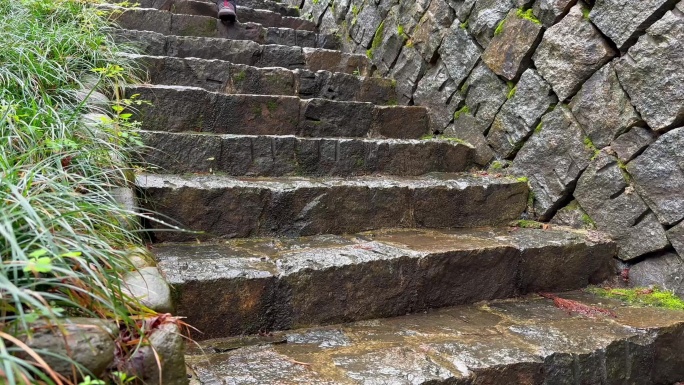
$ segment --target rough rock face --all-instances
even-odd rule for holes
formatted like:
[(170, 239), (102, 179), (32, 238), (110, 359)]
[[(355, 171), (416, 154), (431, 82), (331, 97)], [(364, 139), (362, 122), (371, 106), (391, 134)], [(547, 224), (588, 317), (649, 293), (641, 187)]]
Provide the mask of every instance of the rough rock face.
[[(114, 359), (115, 345), (114, 338), (118, 332), (115, 322), (110, 322), (99, 319), (83, 318), (70, 318), (58, 326), (51, 326), (44, 323), (37, 323), (32, 326), (33, 337), (26, 342), (29, 347), (38, 351), (45, 349), (52, 353), (67, 357), (81, 365), (95, 375), (101, 376)], [(73, 368), (71, 362), (55, 356), (41, 354), (41, 356), (54, 371), (66, 377), (71, 377)]]
[(503, 105), (497, 115), (487, 135), (487, 139), (489, 144), (499, 156), (507, 159), (513, 156), (538, 124), (541, 117), (552, 104), (556, 102), (556, 97), (552, 94), (550, 85), (533, 69), (529, 69), (523, 73), (513, 91), (508, 93), (514, 93)]
[(596, 225), (594, 222), (582, 208), (575, 199), (566, 206), (557, 211), (557, 212), (550, 221), (552, 224), (582, 229), (595, 229)]
[(140, 347), (126, 364), (126, 369), (128, 373), (132, 373), (146, 384), (183, 385), (188, 384), (184, 355), (185, 349), (184, 338), (178, 326), (173, 323), (166, 323), (153, 331), (149, 336), (149, 345)]
[(678, 0), (596, 0), (593, 6), (589, 17), (594, 24), (622, 50), (637, 38), (637, 34), (642, 31), (652, 23), (662, 16), (665, 10), (673, 5)]
[(511, 172), (516, 175), (527, 175), (535, 197), (534, 209), (541, 220), (548, 220), (561, 203), (569, 197), (580, 174), (586, 168), (594, 154), (593, 150), (587, 147), (584, 142), (584, 133), (566, 106), (559, 106), (551, 112), (543, 116), (541, 122), (541, 130), (533, 134), (518, 153), (511, 167)]
[(634, 127), (626, 133), (621, 135), (611, 143), (611, 149), (615, 151), (618, 158), (621, 161), (625, 163), (631, 160), (656, 139), (655, 134), (649, 129), (642, 127)]
[(667, 236), (672, 245), (677, 252), (680, 256), (684, 255), (684, 222), (681, 223), (673, 227), (667, 231)]
[(540, 44), (533, 57), (533, 61), (539, 72), (552, 86), (561, 101), (571, 96), (580, 88), (581, 84), (597, 70), (611, 59), (615, 53), (596, 28), (583, 16), (582, 5), (576, 5), (570, 11), (559, 23), (553, 26), (546, 31)]
[(631, 105), (628, 97), (620, 85), (612, 64), (609, 63), (595, 73), (583, 84), (581, 89), (571, 100), (570, 107), (573, 114), (595, 146), (601, 148), (608, 146), (612, 140), (640, 121), (639, 116)]
[(577, 184), (574, 195), (581, 206), (596, 224), (599, 230), (603, 230), (610, 234), (619, 244), (619, 259), (628, 260), (647, 253), (663, 249), (669, 245), (664, 230), (648, 207), (637, 193), (626, 182), (616, 158), (607, 155), (602, 152), (583, 173)]
[(471, 13), (468, 19), (468, 30), (482, 47), (487, 47), (493, 36), (495, 30), (498, 25), (506, 16), (510, 10), (516, 7), (516, 1), (512, 0), (477, 0)]
[(508, 14), (503, 22), (501, 33), (496, 34), (482, 55), (482, 59), (493, 72), (509, 80), (516, 79), (528, 65), (533, 52), (541, 37), (542, 27), (539, 22), (528, 18), (521, 17), (518, 10), (511, 10)]
[(483, 134), (487, 127), (482, 120), (478, 119), (469, 112), (461, 112), (458, 118), (444, 130), (444, 134), (448, 136), (455, 137), (463, 140), (475, 147), (474, 152), (473, 161), (479, 165), (486, 165), (493, 159), (495, 155), (491, 148), (487, 144), (486, 139)]
[(634, 179), (636, 189), (664, 225), (671, 225), (675, 224), (684, 218), (684, 127), (680, 127), (663, 135), (640, 155), (627, 165), (627, 170)]
[(681, 258), (675, 253), (666, 253), (660, 256), (644, 260), (631, 267), (629, 271), (629, 286), (638, 287), (658, 286), (662, 289), (670, 291), (679, 296), (684, 298), (684, 263)]
[(135, 272), (128, 273), (124, 278), (125, 288), (131, 296), (139, 299), (142, 304), (155, 311), (161, 313), (169, 313), (173, 312), (173, 305), (169, 286), (156, 267), (144, 267)]
[(572, 6), (578, 1), (576, 0), (536, 0), (533, 7), (535, 16), (540, 19), (542, 23), (546, 28), (551, 26), (561, 19), (564, 14), (569, 11)]
[(505, 83), (498, 78), (485, 64), (481, 63), (474, 68), (464, 84), (463, 88), (466, 93), (465, 104), (473, 115), (479, 120), (483, 122), (485, 127), (489, 127), (501, 106), (506, 100), (507, 95), (509, 91)]
[(442, 132), (448, 125), (452, 121), (454, 113), (463, 98), (458, 92), (457, 86), (449, 76), (447, 69), (441, 59), (435, 66), (428, 71), (418, 84), (415, 92), (413, 96), (414, 100), (417, 105), (425, 106), (429, 108), (431, 127), (431, 132)]
[(444, 38), (440, 47), (439, 52), (447, 68), (449, 74), (456, 84), (460, 84), (468, 75), (479, 59), (480, 53), (480, 49), (467, 32), (460, 27), (460, 23), (456, 20), (449, 29)]
[(640, 37), (637, 43), (629, 49), (628, 53), (616, 63), (616, 71), (621, 83), (629, 95), (635, 107), (649, 126), (656, 131), (661, 131), (684, 122), (684, 57), (684, 13), (680, 10), (669, 12), (660, 20), (648, 28), (646, 35)]

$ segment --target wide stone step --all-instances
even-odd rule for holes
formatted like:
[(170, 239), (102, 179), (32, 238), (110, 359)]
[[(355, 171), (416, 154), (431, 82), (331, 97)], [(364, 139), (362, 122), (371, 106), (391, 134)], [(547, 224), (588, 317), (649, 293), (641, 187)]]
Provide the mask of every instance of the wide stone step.
[(275, 95), (288, 95), (303, 98), (321, 98), (333, 100), (369, 102), (380, 105), (397, 105), (396, 81), (388, 78), (355, 76), (351, 74), (325, 71), (293, 70), (277, 67), (268, 67), (264, 68), (232, 63), (226, 61), (191, 58), (177, 58), (165, 56), (134, 55), (135, 59), (147, 69), (151, 83), (158, 84), (200, 87), (210, 91), (232, 94)]
[(167, 35), (222, 38), (233, 40), (247, 40), (254, 41), (260, 44), (274, 44), (305, 47), (337, 48), (339, 44), (338, 39), (334, 35), (320, 34), (306, 30), (298, 30), (289, 28), (267, 27), (254, 23), (239, 23), (227, 24), (214, 17), (182, 14), (173, 13), (153, 8), (119, 8), (120, 12), (114, 14), (113, 18), (120, 27), (126, 29), (156, 32)]
[(216, 59), (238, 64), (242, 64), (260, 67), (281, 67), (291, 69), (307, 69), (311, 71), (321, 70), (366, 76), (370, 76), (372, 72), (372, 66), (368, 58), (364, 55), (345, 53), (340, 51), (321, 48), (306, 48), (282, 45), (263, 45), (247, 40), (234, 40), (219, 38), (210, 38), (164, 35), (157, 32), (117, 29), (112, 32), (118, 42), (132, 44), (148, 55), (188, 58)]
[(380, 173), (403, 176), (414, 176), (434, 172), (459, 172), (468, 170), (473, 149), (470, 145), (442, 140), (353, 139), (326, 139), (289, 136), (215, 135), (188, 133), (142, 132), (143, 139), (148, 148), (143, 155), (145, 161), (171, 173), (217, 173), (236, 176), (350, 176)]
[[(290, 29), (316, 31), (316, 24), (311, 21), (298, 17), (284, 16), (279, 12), (263, 9), (255, 9), (243, 6), (239, 6), (237, 12), (239, 22), (244, 23), (256, 23), (268, 27), (291, 28)], [(183, 14), (213, 17), (217, 17), (217, 8), (215, 2), (209, 2), (193, 0), (167, 0), (160, 8), (152, 7), (178, 14)]]
[(188, 233), (164, 231), (155, 232), (157, 241), (204, 239), (216, 237), (229, 238), (259, 236), (301, 236), (321, 234), (341, 234), (391, 227), (447, 228), (501, 225), (519, 217), (526, 206), (528, 190), (527, 184), (512, 178), (468, 175), (470, 174), (432, 174), (418, 177), (376, 176), (361, 176), (350, 178), (327, 177), (323, 178), (290, 177), (270, 178), (231, 177), (219, 175), (179, 175), (141, 174), (135, 179), (147, 202), (146, 207), (168, 218), (178, 221), (182, 227), (203, 233)]
[(138, 95), (138, 99), (151, 102), (137, 107), (136, 118), (142, 121), (142, 128), (151, 131), (184, 132), (207, 132), (221, 134), (262, 135), (294, 135), (306, 137), (384, 137), (404, 139), (421, 138), (429, 132), (429, 120), (426, 108), (415, 106), (376, 106), (370, 103), (337, 101), (324, 99), (313, 99), (303, 100), (295, 96), (234, 95), (212, 92), (200, 88), (176, 86), (134, 86), (126, 88), (127, 95)]
[(578, 292), (559, 295), (589, 306), (598, 306), (614, 311), (615, 317), (582, 317), (557, 308), (552, 300), (533, 296), (515, 300), (500, 300), (477, 305), (455, 307), (429, 313), (265, 335), (202, 342), (205, 355), (187, 355), (186, 361), (194, 371), (193, 378), (204, 384), (324, 384), (349, 385), (372, 384), (421, 385), (494, 385), (591, 384), (640, 385), (673, 384), (684, 379), (684, 312), (654, 308), (636, 307)]
[[(245, 7), (253, 9), (266, 10), (279, 13), (283, 16), (296, 17), (300, 14), (299, 9), (279, 2), (267, 0), (239, 0), (238, 10)], [(138, 0), (134, 2), (141, 7), (148, 8), (166, 9), (168, 10), (171, 4), (177, 4), (185, 0)], [(202, 1), (193, 1), (207, 4), (205, 7), (214, 5), (217, 2), (210, 0), (204, 0)], [(121, 2), (121, 0), (114, 0), (113, 3)]]
[(613, 242), (591, 240), (586, 233), (569, 230), (512, 229), (503, 227), (447, 230), (390, 229), (344, 236), (327, 235), (290, 239), (238, 239), (220, 243), (155, 245), (152, 249), (160, 269), (178, 293), (176, 314), (188, 317), (186, 321), (204, 333), (193, 337), (201, 339), (391, 316), (492, 299), (507, 298), (538, 291), (578, 289), (611, 277), (614, 270), (612, 259), (617, 253)]

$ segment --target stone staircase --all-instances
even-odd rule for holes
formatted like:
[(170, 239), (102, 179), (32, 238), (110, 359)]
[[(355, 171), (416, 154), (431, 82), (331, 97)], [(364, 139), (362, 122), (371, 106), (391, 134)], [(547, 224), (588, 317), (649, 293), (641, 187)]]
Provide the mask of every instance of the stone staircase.
[[(674, 382), (683, 370), (646, 365), (673, 357), (684, 339), (684, 314), (626, 307), (611, 303), (619, 319), (580, 319), (555, 308), (552, 301), (533, 296), (506, 300), (537, 292), (576, 290), (613, 276), (616, 245), (599, 234), (565, 229), (527, 229), (508, 227), (525, 209), (529, 197), (526, 180), (476, 171), (473, 146), (454, 138), (432, 137), (426, 108), (397, 105), (396, 81), (373, 76), (374, 68), (365, 56), (341, 52), (337, 36), (316, 33), (315, 24), (296, 17), (299, 9), (268, 0), (240, 0), (237, 23), (227, 26), (215, 18), (213, 3), (194, 0), (142, 0), (139, 8), (127, 9), (118, 16), (117, 39), (138, 43), (142, 51), (133, 57), (149, 70), (150, 82), (126, 90), (149, 102), (133, 112), (143, 123), (143, 138), (149, 147), (142, 156), (157, 168), (136, 177), (145, 207), (191, 232), (155, 230), (153, 249), (159, 268), (175, 289), (177, 313), (202, 332), (191, 335), (202, 343), (187, 356), (194, 382), (204, 384), (567, 384), (586, 383), (645, 384)], [(585, 294), (567, 294), (590, 304), (597, 300)], [(495, 300), (484, 307), (470, 304)]]

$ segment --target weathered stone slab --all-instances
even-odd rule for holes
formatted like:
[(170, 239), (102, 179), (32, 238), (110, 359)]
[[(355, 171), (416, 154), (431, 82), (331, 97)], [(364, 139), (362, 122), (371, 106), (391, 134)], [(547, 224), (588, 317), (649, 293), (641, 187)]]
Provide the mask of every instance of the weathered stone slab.
[(503, 105), (497, 114), (487, 136), (487, 140), (490, 145), (499, 156), (509, 159), (520, 149), (524, 142), (532, 133), (534, 129), (538, 124), (541, 117), (557, 99), (551, 91), (550, 85), (533, 69), (529, 69), (523, 73), (514, 90), (509, 92), (513, 94)]
[(582, 4), (574, 6), (564, 18), (545, 32), (542, 40), (533, 57), (534, 64), (541, 75), (549, 82), (561, 101), (573, 95), (588, 78), (612, 58), (616, 54), (590, 21), (583, 17)]
[[(193, 131), (223, 134), (258, 135), (285, 135), (347, 137), (383, 136), (394, 138), (419, 138), (428, 132), (428, 117), (426, 108), (414, 106), (375, 106), (369, 103), (316, 99), (302, 100), (294, 96), (241, 95), (217, 93), (194, 87), (172, 86), (136, 86), (127, 88), (129, 94), (139, 94), (139, 98), (151, 103), (140, 106), (134, 111), (136, 118), (142, 120), (144, 130), (174, 132)], [(231, 75), (233, 81), (240, 76), (239, 72)]]
[(661, 18), (668, 9), (673, 7), (677, 0), (600, 0), (595, 2), (589, 15), (590, 20), (609, 38), (617, 45), (618, 49), (623, 50), (635, 42), (638, 36), (642, 32), (654, 22)]
[(570, 196), (577, 180), (592, 158), (595, 152), (584, 143), (584, 134), (567, 107), (560, 105), (542, 117), (540, 131), (534, 133), (530, 139), (525, 143), (515, 158), (511, 167), (511, 172), (516, 175), (520, 175), (528, 177), (535, 198), (534, 207), (536, 215), (543, 220), (549, 220), (560, 204)]
[[(464, 83), (464, 89), (466, 90), (465, 103), (472, 115), (483, 123), (487, 128), (491, 123), (499, 110), (502, 104), (506, 101), (509, 90), (506, 84), (501, 80), (483, 63), (479, 63), (472, 71)], [(454, 117), (455, 122), (459, 121), (459, 117)]]
[[(203, 338), (257, 331), (259, 326), (286, 328), (398, 315), (432, 308), (475, 302), (483, 299), (506, 298), (536, 290), (573, 289), (601, 281), (612, 273), (611, 256), (616, 253), (613, 243), (589, 241), (584, 232), (524, 229), (511, 233), (504, 228), (481, 228), (443, 231), (406, 229), (376, 231), (349, 236), (319, 236), (294, 239), (269, 239), (237, 240), (216, 244), (192, 245), (158, 245), (154, 250), (159, 266), (179, 292), (178, 314), (187, 315), (192, 324), (207, 333)], [(227, 306), (201, 308), (212, 290), (232, 299), (228, 303), (242, 310), (233, 311)]]
[(600, 149), (609, 145), (615, 138), (642, 120), (633, 108), (627, 95), (623, 90), (614, 71), (613, 61), (594, 73), (582, 86), (580, 90), (571, 100), (570, 107), (573, 114), (595, 146)]
[(616, 71), (622, 85), (630, 97), (632, 102), (649, 127), (657, 131), (663, 131), (669, 128), (674, 127), (684, 122), (684, 89), (680, 86), (684, 81), (684, 55), (679, 54), (684, 50), (684, 16), (681, 10), (668, 12), (663, 18), (651, 26), (635, 45), (630, 48), (627, 54), (616, 63)]
[(399, 54), (395, 64), (390, 73), (390, 77), (397, 81), (397, 86), (398, 104), (403, 105), (408, 105), (412, 97), (414, 89), (418, 80), (424, 73), (426, 69), (426, 64), (422, 59), (420, 55), (416, 49), (411, 47), (405, 47)]
[(627, 164), (627, 170), (634, 179), (635, 187), (641, 196), (658, 218), (663, 225), (674, 225), (684, 218), (684, 173), (683, 167), (684, 163), (684, 126), (673, 130), (661, 136), (639, 156)]
[(641, 127), (634, 127), (624, 134), (620, 136), (612, 142), (610, 146), (622, 163), (627, 163), (642, 152), (645, 148), (656, 140), (656, 135), (649, 129)]
[(243, 378), (250, 384), (398, 384), (540, 384), (544, 383), (565, 384), (576, 379), (585, 383), (640, 384), (673, 383), (681, 374), (682, 359), (675, 353), (680, 347), (684, 319), (680, 312), (651, 308), (637, 308), (583, 294), (569, 294), (561, 296), (591, 306), (607, 307), (618, 315), (615, 319), (578, 317), (556, 308), (551, 300), (535, 298), (489, 302), (481, 306), (462, 306), (418, 315), (277, 333), (271, 337), (233, 338), (206, 342), (204, 355), (188, 356), (188, 361), (203, 384)]
[(204, 231), (205, 235), (186, 233), (156, 232), (157, 240), (193, 239), (199, 237), (217, 236), (230, 238), (237, 237), (276, 235), (291, 236), (331, 233), (344, 233), (391, 227), (417, 227), (440, 228), (497, 225), (517, 218), (524, 209), (527, 198), (527, 184), (509, 178), (477, 177), (459, 174), (439, 174), (408, 178), (388, 176), (381, 179), (373, 176), (349, 178), (317, 178), (285, 177), (268, 179), (260, 178), (236, 178), (214, 175), (175, 175), (143, 174), (137, 178), (137, 185), (144, 190), (149, 202), (154, 202), (154, 210), (168, 218), (175, 218), (183, 227), (196, 231)]
[(169, 172), (182, 174), (190, 172), (201, 173), (217, 172), (229, 175), (268, 176), (304, 175), (311, 176), (349, 176), (382, 173), (397, 175), (420, 175), (432, 172), (457, 172), (466, 171), (470, 164), (471, 147), (450, 141), (430, 140), (364, 139), (323, 139), (286, 136), (260, 136), (183, 134), (160, 132), (143, 132), (143, 140), (149, 148), (143, 156), (146, 161)]
[(601, 153), (584, 172), (578, 182), (574, 192), (574, 196), (599, 229), (609, 233), (618, 243), (620, 247), (619, 258), (629, 260), (651, 252), (663, 249), (669, 245), (664, 230), (641, 198), (626, 181), (615, 158)]
[(494, 158), (495, 154), (493, 150), (488, 145), (485, 137), (483, 134), (487, 129), (486, 123), (472, 115), (469, 111), (460, 110), (455, 113), (459, 117), (443, 131), (446, 137), (452, 137), (463, 140), (471, 145), (476, 149), (472, 160), (477, 164), (482, 166), (486, 165)]
[(318, 49), (304, 48), (303, 51), (305, 58), (306, 68), (312, 71), (325, 70), (333, 72), (342, 72), (350, 74), (355, 74), (363, 76), (371, 76), (371, 64), (366, 56), (346, 53), (339, 51)]
[(532, 55), (542, 36), (542, 26), (540, 21), (527, 17), (523, 17), (523, 11), (515, 9), (510, 11), (504, 20), (500, 32), (494, 36), (491, 42), (482, 54), (482, 59), (493, 72), (509, 80), (517, 79), (521, 74), (530, 64)]
[(670, 252), (662, 255), (645, 259), (630, 267), (629, 272), (629, 284), (633, 287), (645, 287), (656, 286), (664, 290), (670, 291), (679, 296), (684, 298), (684, 263), (681, 257), (674, 253)]

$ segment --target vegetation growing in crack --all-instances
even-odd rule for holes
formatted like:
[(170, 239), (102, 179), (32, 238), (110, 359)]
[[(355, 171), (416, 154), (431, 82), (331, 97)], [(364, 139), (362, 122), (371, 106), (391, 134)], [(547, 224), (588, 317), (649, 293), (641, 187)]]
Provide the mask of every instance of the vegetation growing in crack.
[(658, 307), (675, 310), (684, 310), (684, 301), (671, 292), (657, 287), (651, 288), (644, 288), (646, 287), (628, 289), (618, 288), (600, 288), (596, 287), (587, 289), (591, 293), (607, 298), (619, 299), (627, 302), (631, 304), (647, 306)]
[[(96, 8), (96, 1), (64, 0), (23, 0), (0, 3), (0, 40), (12, 43), (0, 45), (0, 199), (3, 205), (0, 211), (0, 322), (0, 384), (73, 384), (76, 378), (61, 378), (42, 363), (26, 354), (55, 355), (42, 349), (33, 350), (16, 342), (29, 338), (32, 322), (43, 321), (59, 325), (65, 317), (79, 316), (112, 319), (142, 343), (146, 341), (139, 322), (153, 313), (130, 298), (122, 288), (122, 277), (134, 268), (128, 257), (130, 249), (139, 246), (139, 214), (120, 205), (111, 191), (130, 187), (132, 154), (141, 146), (137, 123), (132, 121), (132, 110), (143, 103), (135, 97), (124, 98), (122, 86), (136, 80), (134, 64), (122, 54), (131, 52), (129, 48), (117, 44), (108, 33), (110, 15)], [(90, 100), (94, 92), (103, 92), (113, 102), (96, 104)], [(83, 115), (94, 110), (102, 113), (100, 121), (87, 123)], [(77, 363), (73, 374), (99, 381)], [(120, 359), (137, 347), (134, 342), (121, 351)], [(58, 357), (72, 363), (69, 357)]]
[(541, 25), (542, 23), (534, 14), (532, 9), (522, 10), (524, 9), (518, 9), (516, 12), (516, 16), (523, 19), (528, 20), (536, 24)]
[(525, 228), (538, 229), (543, 229), (548, 227), (548, 224), (531, 220), (519, 220), (512, 222), (509, 224), (513, 227)]
[(499, 22), (496, 27), (494, 31), (494, 36), (497, 36), (504, 32), (504, 24), (506, 20), (506, 18), (505, 18)]
[(454, 119), (458, 119), (462, 114), (466, 114), (470, 112), (469, 106), (465, 105), (460, 109), (458, 110), (454, 113)]
[(384, 31), (384, 21), (380, 23), (380, 24), (376, 29), (374, 37), (372, 41), (371, 48), (366, 51), (366, 54), (369, 59), (373, 59), (373, 53), (382, 43)]

